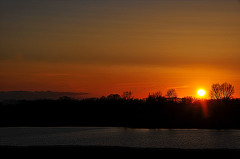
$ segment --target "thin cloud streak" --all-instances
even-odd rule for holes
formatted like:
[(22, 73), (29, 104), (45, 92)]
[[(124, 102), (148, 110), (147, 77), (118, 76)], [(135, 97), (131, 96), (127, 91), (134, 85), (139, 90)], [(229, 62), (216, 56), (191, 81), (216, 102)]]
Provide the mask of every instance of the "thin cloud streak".
[(78, 98), (82, 98), (82, 96), (86, 95), (89, 93), (79, 92), (62, 92), (44, 91), (0, 91), (0, 101), (9, 100), (28, 100), (45, 99), (58, 99), (60, 97), (65, 96)]

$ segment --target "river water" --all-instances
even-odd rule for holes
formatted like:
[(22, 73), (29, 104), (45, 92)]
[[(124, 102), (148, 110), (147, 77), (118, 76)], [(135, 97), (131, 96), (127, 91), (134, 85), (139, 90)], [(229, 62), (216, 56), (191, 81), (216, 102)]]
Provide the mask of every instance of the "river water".
[(6, 145), (11, 146), (37, 146), (68, 145), (97, 146), (117, 146), (130, 147), (165, 148), (197, 149), (217, 149), (221, 148), (230, 149), (240, 149), (240, 130), (219, 130), (197, 129), (132, 129), (128, 128), (108, 127), (7, 127), (5, 128), (0, 128), (0, 145), (2, 146)]

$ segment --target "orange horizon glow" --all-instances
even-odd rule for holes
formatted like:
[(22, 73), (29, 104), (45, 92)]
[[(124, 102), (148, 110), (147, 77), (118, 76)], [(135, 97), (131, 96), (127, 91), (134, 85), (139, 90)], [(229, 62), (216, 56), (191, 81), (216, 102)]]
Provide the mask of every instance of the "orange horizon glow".
[[(210, 91), (212, 83), (225, 82), (225, 80), (219, 80), (223, 75), (222, 71), (212, 70), (206, 72), (200, 68), (197, 72), (188, 68), (178, 69), (178, 72), (175, 72), (175, 69), (165, 69), (159, 70), (159, 68), (153, 67), (149, 68), (141, 67), (133, 67), (129, 68), (125, 66), (99, 67), (97, 69), (93, 66), (83, 67), (76, 65), (56, 65), (52, 66), (47, 64), (41, 65), (34, 63), (24, 63), (24, 68), (21, 61), (18, 63), (10, 63), (12, 64), (4, 63), (0, 64), (1, 68), (9, 68), (8, 71), (2, 71), (5, 77), (0, 79), (2, 82), (1, 91), (14, 91), (18, 90), (35, 91), (48, 91), (46, 90), (64, 92), (68, 91), (71, 92), (84, 92), (89, 93), (86, 97), (97, 97), (106, 96), (110, 94), (121, 94), (126, 91), (132, 91), (134, 98), (146, 98), (148, 94), (160, 91), (164, 96), (169, 88), (175, 89), (179, 98), (189, 96), (198, 98), (199, 97), (195, 90), (203, 87), (206, 92)], [(234, 96), (235, 98), (239, 97), (238, 84), (236, 80), (227, 81), (235, 86), (235, 91)], [(199, 74), (206, 75), (202, 78), (197, 77)], [(17, 67), (19, 69), (18, 73), (14, 73)], [(186, 73), (190, 73), (190, 77), (186, 77)], [(208, 93), (203, 98), (209, 98)], [(81, 75), (77, 73), (81, 71)], [(31, 66), (32, 69), (27, 69)], [(60, 66), (63, 69), (59, 70)]]

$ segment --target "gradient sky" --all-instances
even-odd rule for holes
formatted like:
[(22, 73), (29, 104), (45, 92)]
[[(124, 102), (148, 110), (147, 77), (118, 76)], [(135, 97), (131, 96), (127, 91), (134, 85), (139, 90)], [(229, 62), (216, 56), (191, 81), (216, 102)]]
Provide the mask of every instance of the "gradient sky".
[(135, 98), (142, 98), (153, 92), (162, 91), (164, 95), (167, 89), (174, 88), (180, 97), (189, 96), (195, 96), (198, 88), (209, 90), (212, 83), (231, 82), (235, 87), (235, 97), (240, 97), (240, 1), (236, 0), (80, 0), (4, 0), (0, 0), (0, 91), (22, 90), (27, 91), (44, 91), (48, 90), (55, 91), (87, 92), (94, 97), (131, 90)]

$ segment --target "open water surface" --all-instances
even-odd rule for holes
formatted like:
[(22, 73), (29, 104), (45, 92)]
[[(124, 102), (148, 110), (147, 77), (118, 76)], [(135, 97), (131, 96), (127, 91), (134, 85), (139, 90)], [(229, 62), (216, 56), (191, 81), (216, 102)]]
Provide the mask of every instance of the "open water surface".
[(240, 149), (240, 130), (220, 130), (198, 129), (136, 129), (113, 127), (5, 127), (0, 129), (0, 146), (43, 146), (66, 145), (96, 146), (112, 146), (133, 147), (156, 148), (169, 148), (192, 149)]

